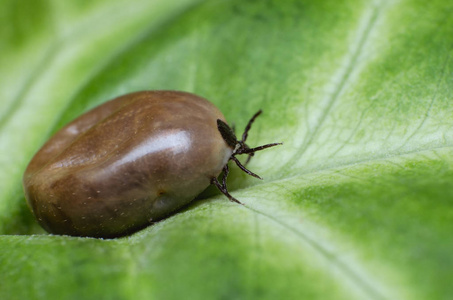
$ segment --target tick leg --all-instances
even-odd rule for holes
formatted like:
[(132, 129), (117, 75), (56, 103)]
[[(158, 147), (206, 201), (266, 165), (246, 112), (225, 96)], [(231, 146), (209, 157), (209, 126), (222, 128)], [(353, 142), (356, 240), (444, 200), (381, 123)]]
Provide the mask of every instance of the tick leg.
[(232, 123), (231, 125), (231, 129), (234, 134), (236, 134), (236, 127), (235, 123)]
[(222, 181), (222, 185), (227, 191), (226, 181), (229, 173), (229, 169), (228, 164), (225, 164), (224, 168), (223, 169), (223, 176)]
[(255, 120), (262, 112), (262, 110), (260, 110), (256, 113), (255, 113), (249, 121), (246, 127), (242, 136), (242, 142), (245, 142), (248, 136), (248, 132), (250, 129), (252, 125)]
[(215, 176), (211, 180), (211, 184), (214, 184), (230, 201), (235, 202), (242, 205), (244, 204), (242, 203), (235, 198), (228, 192), (226, 184), (226, 178), (229, 172), (229, 171), (227, 164), (224, 168), (224, 174), (222, 180), (222, 185)]
[(272, 144), (268, 144), (260, 146), (254, 148), (244, 149), (245, 150), (240, 149), (235, 153), (238, 154), (248, 154), (253, 153), (257, 151), (263, 150), (267, 148), (273, 147), (278, 145), (282, 145), (284, 143), (270, 143)]
[(250, 175), (257, 178), (262, 180), (262, 178), (258, 175), (252, 172), (243, 166), (237, 158), (233, 156), (232, 155), (230, 159), (234, 161), (241, 170), (242, 170), (249, 175)]
[(254, 153), (249, 153), (247, 158), (244, 164), (245, 167), (248, 163), (249, 163), (251, 159), (254, 155)]

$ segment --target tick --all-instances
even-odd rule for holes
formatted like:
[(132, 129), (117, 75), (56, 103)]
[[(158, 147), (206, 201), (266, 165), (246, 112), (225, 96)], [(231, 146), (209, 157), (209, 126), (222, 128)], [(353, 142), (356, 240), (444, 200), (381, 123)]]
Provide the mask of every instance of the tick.
[[(191, 201), (212, 183), (233, 202), (241, 203), (228, 192), (226, 182), (229, 171), (228, 162), (233, 160), (241, 170), (254, 177), (261, 178), (246, 168), (235, 156), (243, 154), (248, 155), (247, 162), (256, 152), (279, 144), (273, 143), (251, 148), (245, 143), (252, 124), (261, 111), (255, 114), (250, 120), (241, 139), (237, 139), (232, 129), (228, 126), (222, 113), (211, 103), (205, 99), (190, 93), (173, 91), (141, 91), (121, 96), (105, 103), (80, 116), (57, 132), (33, 157), (24, 174), (23, 183), (27, 202), (42, 227), (51, 233), (78, 236), (113, 238), (130, 234), (166, 217)], [(218, 179), (223, 170), (222, 179)]]

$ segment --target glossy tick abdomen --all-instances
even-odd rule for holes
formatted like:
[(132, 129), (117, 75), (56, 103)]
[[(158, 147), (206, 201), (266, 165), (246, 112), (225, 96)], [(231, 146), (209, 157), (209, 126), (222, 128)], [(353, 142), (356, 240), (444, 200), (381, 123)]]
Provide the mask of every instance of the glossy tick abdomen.
[(128, 94), (110, 101), (82, 115), (56, 133), (34, 156), (25, 173), (23, 181), (27, 200), (40, 224), (50, 233), (97, 237), (117, 237), (136, 231), (164, 217), (192, 200), (209, 185), (212, 178), (218, 176), (230, 157), (233, 151), (226, 143), (217, 129), (217, 119), (225, 120), (223, 114), (210, 102), (193, 94), (169, 91), (151, 91)]

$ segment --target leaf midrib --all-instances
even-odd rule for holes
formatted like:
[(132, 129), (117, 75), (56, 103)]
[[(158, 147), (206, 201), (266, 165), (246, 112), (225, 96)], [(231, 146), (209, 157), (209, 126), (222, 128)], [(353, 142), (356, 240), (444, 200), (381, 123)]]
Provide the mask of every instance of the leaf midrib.
[(372, 32), (376, 27), (377, 20), (381, 14), (382, 8), (370, 2), (371, 8), (371, 12), (365, 21), (366, 25), (364, 31), (361, 31), (360, 22), (356, 30), (357, 34), (356, 43), (353, 43), (356, 45), (351, 54), (346, 55), (343, 60), (348, 62), (345, 67), (340, 66), (340, 68), (332, 77), (331, 82), (336, 82), (335, 78), (340, 78), (339, 83), (335, 85), (333, 93), (327, 95), (325, 102), (326, 102), (325, 108), (321, 112), (316, 125), (312, 131), (308, 133), (303, 143), (290, 160), (285, 164), (284, 168), (290, 168), (297, 164), (299, 157), (302, 157), (318, 134), (330, 113), (334, 105), (340, 98), (347, 86), (351, 78), (351, 76), (358, 67), (358, 61), (364, 51), (365, 46), (370, 38)]

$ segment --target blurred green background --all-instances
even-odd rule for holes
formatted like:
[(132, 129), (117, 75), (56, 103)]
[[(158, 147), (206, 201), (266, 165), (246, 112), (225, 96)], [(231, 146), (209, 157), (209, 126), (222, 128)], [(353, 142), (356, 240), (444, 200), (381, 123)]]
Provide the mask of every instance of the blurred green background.
[[(451, 299), (453, 271), (453, 60), (453, 2), (445, 0), (356, 1), (312, 0), (165, 0), (108, 1), (2, 0), (0, 10), (0, 299)], [(250, 146), (282, 140), (285, 145), (258, 153), (248, 167), (265, 178), (263, 182), (234, 170), (228, 181), (232, 194), (246, 205), (236, 205), (211, 188), (184, 210), (127, 238), (108, 240), (49, 235), (40, 229), (26, 205), (21, 186), (22, 173), (32, 156), (53, 133), (81, 113), (116, 96), (135, 90), (169, 89), (193, 92), (211, 100), (239, 130), (258, 109), (265, 111), (250, 132)]]

